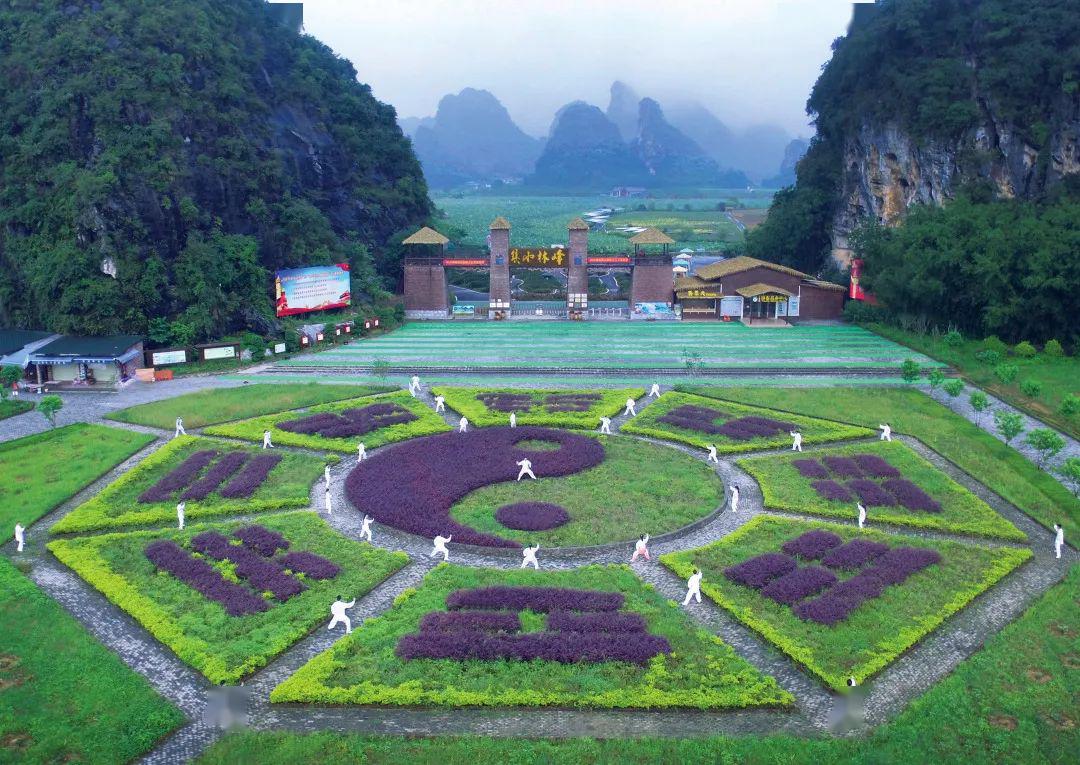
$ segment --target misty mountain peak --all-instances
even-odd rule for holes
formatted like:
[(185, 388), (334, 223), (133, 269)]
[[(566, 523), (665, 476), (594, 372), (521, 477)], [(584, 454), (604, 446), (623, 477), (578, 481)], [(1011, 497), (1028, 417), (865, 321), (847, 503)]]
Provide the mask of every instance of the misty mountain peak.
[(639, 96), (630, 86), (617, 79), (611, 86), (609, 103), (606, 115), (618, 128), (624, 140), (628, 142), (636, 137), (638, 120)]

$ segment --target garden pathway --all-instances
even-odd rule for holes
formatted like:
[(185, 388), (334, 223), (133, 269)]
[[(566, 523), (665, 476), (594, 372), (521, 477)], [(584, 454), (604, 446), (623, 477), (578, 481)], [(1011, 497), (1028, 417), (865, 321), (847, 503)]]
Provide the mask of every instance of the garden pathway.
[[(687, 608), (687, 614), (730, 644), (740, 656), (776, 679), (798, 700), (796, 712), (760, 710), (713, 713), (686, 711), (655, 712), (571, 710), (433, 710), (345, 708), (314, 705), (270, 705), (268, 699), (272, 687), (345, 634), (319, 627), (249, 678), (251, 724), (257, 728), (318, 729), (396, 734), (467, 733), (504, 736), (693, 736), (784, 731), (804, 733), (825, 731), (835, 717), (840, 697), (723, 609), (706, 599)], [(1029, 535), (1034, 558), (998, 583), (867, 683), (867, 728), (889, 719), (955, 667), (1056, 583), (1080, 557), (1071, 547), (1059, 562), (1053, 558), (1050, 532), (914, 439), (899, 437)], [(186, 762), (217, 738), (219, 732), (200, 722), (209, 683), (154, 639), (133, 620), (46, 552), (44, 530), (164, 443), (164, 435), (32, 526), (26, 551), (17, 557), (10, 542), (2, 548), (8, 556), (31, 564), (31, 578), (167, 698), (180, 707), (191, 720), (146, 757), (145, 763)], [(715, 467), (726, 484), (736, 482), (743, 488), (739, 512), (732, 513), (726, 504), (700, 522), (675, 533), (657, 536), (649, 544), (654, 556), (714, 542), (765, 510), (757, 483), (734, 464), (734, 456)], [(359, 600), (351, 613), (355, 625), (388, 609), (397, 595), (419, 582), (434, 565), (428, 540), (375, 523), (374, 544), (407, 552), (413, 561)], [(213, 378), (198, 378), (157, 386), (144, 385), (136, 401), (121, 394), (80, 394), (65, 396), (68, 416), (97, 421), (108, 410), (221, 384)], [(568, 569), (594, 563), (629, 562), (631, 542), (590, 548), (540, 550), (543, 568)], [(477, 548), (450, 543), (452, 563), (516, 569), (521, 561), (518, 551)], [(686, 585), (655, 560), (631, 564), (632, 570), (666, 596), (681, 602)], [(344, 478), (356, 463), (347, 454), (331, 473), (335, 507), (346, 508)], [(341, 511), (325, 519), (339, 532), (356, 539), (361, 522), (355, 512)], [(954, 535), (889, 526), (889, 533), (965, 539)], [(654, 441), (704, 460), (704, 452), (683, 445)], [(321, 483), (312, 488), (312, 508), (321, 508)], [(103, 408), (99, 397), (120, 395), (124, 401)], [(456, 427), (458, 415), (447, 411), (447, 422)], [(420, 397), (433, 407), (430, 392), (425, 388)], [(627, 418), (620, 416), (612, 424), (619, 428)], [(651, 402), (639, 399), (638, 412)]]

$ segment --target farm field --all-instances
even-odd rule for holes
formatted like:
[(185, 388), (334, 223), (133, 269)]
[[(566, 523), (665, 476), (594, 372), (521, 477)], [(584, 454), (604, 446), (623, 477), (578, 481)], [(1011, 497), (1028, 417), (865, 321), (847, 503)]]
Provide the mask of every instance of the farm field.
[[(717, 207), (721, 203), (730, 206), (767, 208), (772, 195), (770, 191), (718, 190), (703, 198), (650, 198), (618, 199), (606, 195), (562, 196), (432, 196), (436, 206), (448, 215), (436, 227), (448, 232), (456, 228), (466, 233), (460, 244), (477, 247), (485, 247), (489, 224), (497, 216), (507, 217), (511, 224), (511, 246), (543, 246), (566, 242), (568, 221), (587, 212), (602, 208), (613, 208), (624, 211), (618, 218), (613, 217), (604, 233), (590, 232), (589, 252), (605, 253), (624, 252), (632, 248), (626, 241), (633, 233), (615, 233), (615, 226), (635, 225), (639, 217), (647, 225), (671, 226), (677, 247), (716, 249), (726, 243), (741, 242), (742, 236), (738, 229)], [(716, 231), (713, 235), (703, 234), (707, 231)]]
[(687, 362), (707, 369), (724, 367), (797, 368), (871, 367), (896, 370), (904, 359), (911, 358), (926, 366), (940, 364), (861, 328), (846, 326), (812, 326), (781, 329), (750, 329), (741, 324), (717, 324), (622, 322), (549, 322), (471, 323), (447, 321), (410, 323), (390, 334), (278, 362), (277, 368), (367, 366), (379, 361), (394, 366), (448, 367), (466, 365), (473, 367), (578, 368), (620, 369), (629, 372), (634, 368), (686, 369)]

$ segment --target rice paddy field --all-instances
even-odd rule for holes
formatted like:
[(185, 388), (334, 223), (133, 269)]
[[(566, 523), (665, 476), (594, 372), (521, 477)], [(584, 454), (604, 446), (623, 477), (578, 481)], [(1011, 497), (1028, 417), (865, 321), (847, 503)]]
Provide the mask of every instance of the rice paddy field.
[(412, 322), (394, 333), (280, 361), (276, 371), (322, 369), (347, 371), (351, 368), (421, 367), (435, 375), (439, 368), (491, 368), (525, 376), (532, 371), (589, 370), (605, 376), (608, 369), (632, 378), (635, 369), (668, 371), (685, 383), (687, 370), (734, 368), (759, 370), (767, 377), (769, 370), (793, 369), (810, 372), (814, 369), (898, 369), (903, 359), (912, 358), (922, 365), (939, 365), (926, 357), (855, 326), (812, 326), (775, 329), (752, 329), (739, 324), (659, 322), (506, 322)]

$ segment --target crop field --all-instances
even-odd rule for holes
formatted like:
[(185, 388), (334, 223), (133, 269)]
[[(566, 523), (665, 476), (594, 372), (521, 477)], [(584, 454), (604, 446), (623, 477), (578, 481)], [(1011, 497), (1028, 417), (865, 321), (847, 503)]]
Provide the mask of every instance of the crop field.
[(602, 208), (615, 208), (619, 214), (611, 218), (604, 233), (589, 233), (590, 252), (625, 252), (631, 248), (627, 241), (633, 232), (613, 232), (617, 226), (657, 226), (668, 231), (676, 240), (676, 247), (712, 248), (726, 243), (741, 241), (742, 236), (737, 227), (717, 208), (721, 203), (729, 207), (754, 208), (767, 207), (772, 193), (718, 190), (708, 197), (683, 199), (665, 198), (618, 199), (606, 195), (580, 196), (434, 196), (435, 205), (448, 215), (437, 227), (445, 231), (455, 227), (466, 233), (460, 244), (485, 247), (489, 224), (498, 216), (506, 217), (511, 223), (511, 246), (542, 246), (566, 243), (568, 222), (588, 212)]
[(926, 366), (935, 364), (926, 357), (857, 327), (819, 326), (778, 329), (750, 329), (740, 324), (712, 324), (619, 322), (572, 323), (568, 322), (506, 323), (425, 322), (409, 324), (394, 333), (282, 361), (278, 367), (364, 367), (380, 361), (395, 366), (453, 367), (465, 364), (474, 367), (574, 368), (593, 369), (667, 369), (740, 367), (771, 368), (897, 367), (909, 357)]

